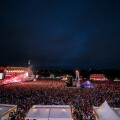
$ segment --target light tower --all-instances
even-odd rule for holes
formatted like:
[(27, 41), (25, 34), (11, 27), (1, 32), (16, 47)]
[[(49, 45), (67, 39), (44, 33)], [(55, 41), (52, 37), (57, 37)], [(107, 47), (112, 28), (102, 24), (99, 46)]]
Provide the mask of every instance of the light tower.
[(76, 70), (76, 77), (77, 83), (77, 87), (80, 88), (80, 81), (79, 72), (80, 71)]

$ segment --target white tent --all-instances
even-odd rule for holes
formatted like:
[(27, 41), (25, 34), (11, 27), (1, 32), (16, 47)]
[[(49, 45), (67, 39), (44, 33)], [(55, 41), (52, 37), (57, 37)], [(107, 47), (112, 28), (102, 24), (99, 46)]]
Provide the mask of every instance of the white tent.
[(70, 106), (66, 105), (67, 106), (63, 105), (65, 106), (56, 105), (52, 105), (50, 113), (49, 120), (72, 120), (72, 118)]
[(120, 83), (120, 79), (118, 79), (117, 77), (113, 80), (115, 81), (119, 81)]
[(120, 120), (120, 116), (117, 114), (116, 113), (111, 107), (110, 109), (110, 107), (106, 101), (99, 107), (93, 107), (93, 112), (95, 113), (96, 119), (97, 120)]
[(17, 107), (17, 105), (13, 105), (5, 104), (0, 104), (0, 120), (8, 120), (9, 116), (9, 113), (13, 111), (16, 111)]
[(63, 105), (65, 106), (61, 105), (63, 106), (59, 105), (34, 105), (29, 111), (25, 119), (26, 120), (34, 119), (39, 120), (72, 120), (71, 109), (69, 105)]
[(113, 108), (113, 109), (120, 117), (120, 108)]

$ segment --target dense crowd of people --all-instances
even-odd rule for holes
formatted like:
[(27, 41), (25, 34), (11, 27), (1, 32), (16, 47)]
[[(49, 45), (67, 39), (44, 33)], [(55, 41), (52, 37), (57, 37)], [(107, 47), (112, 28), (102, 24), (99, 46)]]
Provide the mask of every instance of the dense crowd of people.
[(97, 87), (95, 88), (73, 88), (67, 87), (65, 82), (64, 81), (56, 80), (40, 80), (42, 81), (31, 82), (18, 84), (1, 86), (0, 89), (0, 103), (3, 104), (11, 104), (18, 105), (18, 107), (17, 111), (10, 114), (10, 120), (23, 120), (25, 117), (27, 113), (32, 106), (33, 105), (59, 105), (69, 105), (73, 106), (73, 116), (75, 120), (93, 120), (95, 119), (93, 113), (92, 106), (99, 106), (106, 100), (111, 107), (120, 107), (120, 83), (114, 82), (93, 82), (93, 84)]

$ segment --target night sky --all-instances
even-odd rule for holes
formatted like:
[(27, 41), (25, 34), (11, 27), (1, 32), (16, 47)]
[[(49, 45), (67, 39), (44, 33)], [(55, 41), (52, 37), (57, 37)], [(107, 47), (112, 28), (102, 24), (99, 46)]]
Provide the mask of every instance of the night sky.
[(120, 0), (0, 0), (0, 52), (1, 50), (0, 59), (0, 65), (6, 65), (23, 66), (27, 63), (25, 62), (30, 59), (33, 66), (38, 68), (53, 69), (90, 69), (88, 68), (97, 69), (120, 69)]

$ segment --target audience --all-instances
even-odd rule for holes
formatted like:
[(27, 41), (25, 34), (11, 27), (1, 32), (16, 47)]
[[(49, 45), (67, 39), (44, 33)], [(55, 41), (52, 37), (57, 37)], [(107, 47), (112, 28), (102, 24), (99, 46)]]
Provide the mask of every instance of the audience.
[(95, 119), (93, 113), (92, 106), (99, 106), (106, 100), (111, 107), (120, 107), (120, 84), (119, 84), (115, 82), (91, 82), (97, 87), (95, 88), (73, 88), (67, 87), (65, 82), (64, 81), (56, 80), (42, 80), (40, 81), (32, 82), (17, 84), (1, 86), (0, 89), (0, 103), (3, 104), (11, 104), (18, 105), (18, 108), (16, 112), (15, 111), (10, 114), (9, 116), (9, 120), (23, 120), (25, 117), (27, 113), (32, 106), (33, 105), (59, 105), (69, 105), (73, 106), (73, 116), (75, 120), (93, 120)]

